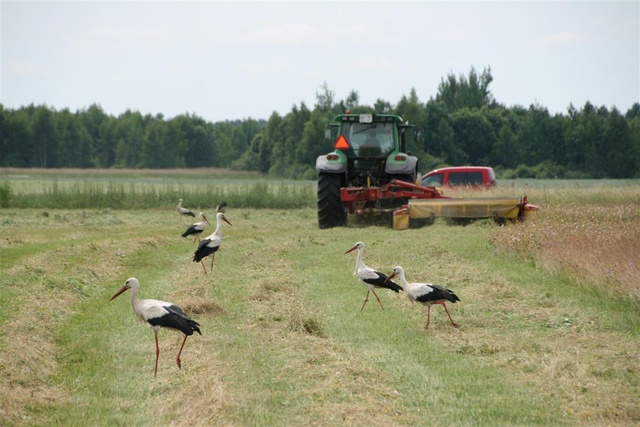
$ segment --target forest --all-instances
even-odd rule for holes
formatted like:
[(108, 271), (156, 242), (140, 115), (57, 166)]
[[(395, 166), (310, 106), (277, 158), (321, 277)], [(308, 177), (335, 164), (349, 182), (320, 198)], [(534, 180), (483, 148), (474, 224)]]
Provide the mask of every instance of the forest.
[(602, 178), (623, 179), (640, 177), (640, 103), (636, 103), (624, 114), (615, 107), (597, 106), (587, 102), (581, 107), (568, 106), (566, 113), (551, 115), (543, 105), (506, 107), (495, 99), (489, 87), (493, 79), (490, 67), (478, 72), (473, 66), (467, 74), (450, 74), (440, 80), (436, 95), (425, 102), (419, 101), (414, 88), (395, 104), (378, 98), (373, 105), (360, 105), (358, 91), (351, 91), (346, 99), (338, 100), (325, 82), (317, 91), (315, 105), (311, 108), (304, 103), (294, 104), (287, 114), (272, 113), (268, 120), (250, 118), (211, 123), (194, 114), (184, 114), (168, 119), (161, 114), (151, 115), (129, 110), (117, 116), (106, 114), (98, 103), (77, 111), (33, 104), (16, 109), (9, 109), (0, 104), (0, 167), (37, 168), (192, 168), (217, 167), (260, 172), (274, 177), (298, 179), (316, 179), (315, 158), (332, 150), (334, 142), (326, 139), (324, 129), (337, 115), (349, 110), (354, 113), (380, 113), (397, 114), (414, 126), (415, 138), (409, 138), (409, 150), (420, 158), (420, 172), (447, 165), (488, 165), (494, 167), (500, 178)]

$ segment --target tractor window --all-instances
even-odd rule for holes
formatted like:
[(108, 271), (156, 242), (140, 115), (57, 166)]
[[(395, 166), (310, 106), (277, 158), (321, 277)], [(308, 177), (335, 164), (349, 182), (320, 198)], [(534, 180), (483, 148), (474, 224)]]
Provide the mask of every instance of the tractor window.
[(394, 130), (393, 123), (343, 123), (342, 133), (350, 143), (356, 157), (383, 157), (389, 154), (394, 148)]

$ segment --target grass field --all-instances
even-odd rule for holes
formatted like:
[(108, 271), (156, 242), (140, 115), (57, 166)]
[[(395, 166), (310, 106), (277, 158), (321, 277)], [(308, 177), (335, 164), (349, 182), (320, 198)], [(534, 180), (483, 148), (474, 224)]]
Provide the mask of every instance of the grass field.
[[(573, 185), (569, 188), (531, 188), (528, 196), (543, 209), (525, 223), (500, 227), (487, 220), (461, 227), (438, 221), (431, 227), (401, 231), (359, 224), (331, 230), (318, 230), (315, 208), (255, 209), (229, 207), (223, 243), (213, 274), (204, 275), (200, 266), (190, 261), (196, 245), (178, 236), (190, 222), (179, 217), (172, 207), (131, 210), (99, 209), (1, 208), (0, 269), (0, 426), (71, 425), (410, 426), (419, 425), (564, 426), (638, 425), (640, 421), (640, 229), (640, 191), (634, 186), (609, 186), (593, 189)], [(431, 281), (452, 288), (462, 300), (448, 309), (461, 328), (451, 328), (442, 307), (434, 307), (430, 329), (424, 332), (425, 310), (398, 294), (379, 291), (384, 310), (373, 299), (359, 312), (366, 290), (352, 274), (356, 255), (343, 253), (359, 240), (366, 242), (365, 263), (386, 272), (401, 263), (410, 281)], [(203, 335), (189, 337), (182, 356), (182, 371), (174, 363), (182, 336), (161, 330), (158, 378), (153, 377), (154, 346), (152, 330), (136, 320), (126, 294), (109, 303), (110, 296), (132, 275), (141, 280), (141, 297), (175, 301), (202, 325)]]

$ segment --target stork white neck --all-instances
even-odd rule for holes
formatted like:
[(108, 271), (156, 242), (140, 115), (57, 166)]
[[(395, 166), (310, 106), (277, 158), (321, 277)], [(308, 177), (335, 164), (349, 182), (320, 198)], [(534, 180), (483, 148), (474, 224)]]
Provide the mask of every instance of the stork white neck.
[(363, 260), (363, 253), (364, 247), (358, 247), (357, 249), (356, 266), (354, 271), (354, 275), (356, 275), (358, 270), (367, 267), (364, 263)]
[(408, 285), (408, 283), (405, 277), (405, 275), (404, 271), (402, 267), (395, 267), (394, 271), (396, 271), (398, 276), (400, 277), (401, 285), (405, 290)]
[(222, 237), (222, 228), (223, 230), (222, 223), (223, 221), (221, 216), (219, 213), (216, 218), (216, 228), (213, 234), (218, 236), (221, 237)]
[(133, 310), (140, 319), (144, 320), (142, 314), (140, 307), (140, 301), (138, 297), (139, 287), (139, 281), (135, 278), (131, 278), (127, 281), (130, 286), (130, 299)]

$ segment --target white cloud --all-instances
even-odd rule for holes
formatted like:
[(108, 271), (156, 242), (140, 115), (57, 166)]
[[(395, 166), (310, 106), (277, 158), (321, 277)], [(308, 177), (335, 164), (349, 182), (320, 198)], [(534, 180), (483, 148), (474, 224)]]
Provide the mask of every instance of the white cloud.
[(394, 45), (402, 42), (402, 38), (388, 33), (391, 28), (382, 27), (375, 28), (362, 24), (321, 27), (305, 23), (288, 23), (284, 24), (262, 27), (239, 38), (240, 43), (247, 44), (292, 45), (327, 45), (342, 42), (356, 45), (369, 44), (373, 40), (379, 45)]
[(402, 69), (403, 65), (394, 61), (388, 57), (384, 56), (362, 56), (348, 61), (343, 65), (352, 72), (358, 72), (373, 71), (378, 72), (388, 70), (397, 70)]
[(323, 37), (320, 31), (314, 26), (307, 24), (282, 24), (284, 25), (262, 27), (255, 31), (250, 32), (244, 37), (239, 40), (245, 43), (258, 43), (284, 45), (316, 43), (322, 42)]
[(542, 37), (538, 38), (537, 43), (539, 45), (569, 45), (578, 44), (588, 40), (588, 36), (586, 33), (578, 32), (556, 32), (558, 33), (547, 34)]
[(20, 77), (28, 77), (41, 76), (45, 75), (44, 70), (39, 67), (35, 64), (27, 60), (21, 59), (12, 59), (8, 61), (8, 70), (10, 75)]
[(290, 72), (293, 68), (291, 64), (284, 61), (265, 61), (261, 62), (251, 62), (239, 63), (236, 67), (238, 70), (250, 76), (255, 77), (275, 73)]
[(92, 28), (89, 33), (94, 37), (120, 41), (135, 40), (144, 40), (157, 39), (162, 37), (162, 31), (152, 28), (127, 28), (103, 25), (99, 25)]

